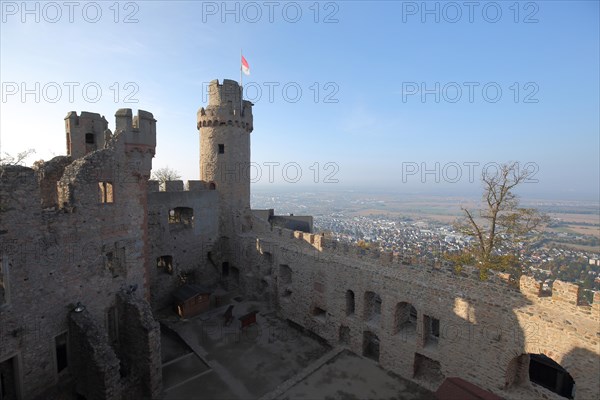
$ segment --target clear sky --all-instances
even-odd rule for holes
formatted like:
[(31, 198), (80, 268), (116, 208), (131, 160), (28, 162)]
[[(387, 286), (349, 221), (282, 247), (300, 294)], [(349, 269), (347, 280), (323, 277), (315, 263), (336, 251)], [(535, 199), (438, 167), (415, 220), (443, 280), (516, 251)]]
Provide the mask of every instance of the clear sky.
[[(151, 111), (157, 120), (158, 144), (154, 167), (169, 166), (181, 172), (184, 179), (198, 179), (198, 133), (196, 129), (196, 110), (206, 103), (206, 84), (214, 78), (239, 80), (241, 47), (250, 65), (251, 75), (244, 78), (247, 98), (255, 102), (252, 159), (261, 169), (252, 175), (256, 185), (321, 188), (349, 187), (412, 192), (466, 193), (479, 191), (478, 177), (484, 164), (517, 161), (536, 169), (535, 181), (523, 188), (522, 194), (528, 197), (598, 199), (600, 162), (599, 89), (599, 5), (598, 1), (460, 2), (341, 1), (337, 2), (204, 2), (196, 1), (72, 2), (2, 2), (0, 66), (2, 86), (1, 119), (1, 151), (13, 154), (32, 147), (37, 150), (32, 160), (65, 154), (64, 118), (69, 110), (100, 112), (114, 128), (114, 111), (123, 107)], [(274, 183), (269, 182), (269, 167), (275, 175)], [(298, 169), (303, 176), (295, 183)]]

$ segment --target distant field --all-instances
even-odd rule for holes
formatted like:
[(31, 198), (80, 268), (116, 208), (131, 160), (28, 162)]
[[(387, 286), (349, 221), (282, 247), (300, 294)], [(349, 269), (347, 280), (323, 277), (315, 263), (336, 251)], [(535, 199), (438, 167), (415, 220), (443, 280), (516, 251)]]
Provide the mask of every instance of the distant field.
[(569, 243), (557, 242), (549, 242), (550, 245), (553, 245), (557, 247), (568, 248), (575, 250), (594, 252), (599, 252), (600, 248), (597, 246), (592, 246), (573, 244)]
[(600, 227), (600, 223), (598, 214), (588, 214), (566, 213), (549, 213), (548, 215), (553, 218), (558, 218), (567, 223), (586, 223), (593, 224)]
[[(317, 215), (327, 214), (331, 212), (342, 212), (346, 215), (367, 217), (380, 216), (391, 218), (410, 218), (416, 221), (421, 220), (427, 220), (450, 225), (463, 215), (461, 206), (473, 211), (477, 210), (481, 205), (479, 199), (454, 196), (444, 196), (356, 192), (348, 192), (340, 193), (330, 192), (317, 194), (311, 193), (300, 194), (296, 193), (290, 196), (293, 203), (312, 204), (308, 209), (302, 209), (302, 213)], [(600, 217), (597, 204), (589, 201), (568, 201), (527, 199), (521, 202), (522, 206), (537, 208), (554, 219), (562, 221), (559, 227), (548, 228), (548, 232), (561, 233), (567, 233), (595, 237), (600, 239)], [(591, 246), (580, 245), (569, 245), (569, 247), (585, 250), (599, 251)]]
[[(564, 224), (563, 226), (550, 228), (547, 229), (552, 232), (561, 232), (582, 235), (592, 236), (600, 238), (600, 223), (597, 215), (585, 214), (559, 213), (551, 213), (550, 216), (561, 220)], [(585, 247), (589, 247), (587, 246), (580, 246), (576, 248)], [(596, 252), (599, 249), (595, 248)]]
[(455, 221), (458, 215), (447, 215), (435, 212), (438, 210), (431, 210), (423, 211), (419, 210), (405, 211), (390, 211), (379, 209), (366, 209), (357, 211), (351, 213), (351, 215), (362, 216), (371, 216), (382, 215), (390, 217), (408, 217), (417, 220), (426, 218), (427, 219), (449, 224)]
[(551, 232), (561, 232), (582, 235), (594, 236), (600, 238), (600, 230), (598, 227), (584, 226), (572, 224), (569, 224), (564, 226), (548, 228), (547, 230)]
[[(349, 213), (356, 216), (375, 216), (380, 215), (390, 217), (408, 217), (415, 220), (426, 219), (446, 224), (451, 224), (462, 215), (460, 208), (461, 204), (471, 209), (477, 208), (473, 203), (469, 204), (461, 199), (442, 199), (438, 201), (428, 198), (421, 201), (398, 201), (394, 199), (387, 199), (382, 203), (373, 203), (364, 208), (357, 207)], [(600, 238), (600, 224), (598, 215), (587, 213), (576, 213), (577, 209), (574, 207), (563, 212), (555, 212), (547, 214), (552, 218), (559, 219), (565, 224), (561, 227), (548, 228), (548, 231), (557, 233), (561, 232), (582, 235), (592, 236)], [(562, 244), (575, 249), (594, 251), (599, 251), (594, 246)]]

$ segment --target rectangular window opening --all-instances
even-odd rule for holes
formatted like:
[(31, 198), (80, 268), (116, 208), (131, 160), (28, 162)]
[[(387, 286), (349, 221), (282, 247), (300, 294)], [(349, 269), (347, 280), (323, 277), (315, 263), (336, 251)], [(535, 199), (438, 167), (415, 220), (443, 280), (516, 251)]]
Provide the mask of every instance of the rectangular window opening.
[(224, 154), (225, 148), (224, 144), (218, 144), (218, 150), (219, 154)]
[(194, 219), (194, 212), (192, 208), (186, 207), (176, 207), (176, 208), (169, 210), (168, 220), (169, 224), (177, 224), (186, 227), (192, 227)]
[(114, 201), (113, 191), (113, 187), (112, 183), (108, 182), (99, 182), (99, 202), (104, 204), (109, 203), (113, 203)]
[(227, 262), (223, 262), (222, 265), (222, 276), (229, 276), (229, 263)]
[(431, 331), (430, 329), (431, 336), (436, 337), (434, 338), (439, 338), (440, 334), (440, 322), (439, 320), (435, 318), (431, 318)]
[(157, 268), (162, 271), (169, 274), (173, 274), (173, 257), (169, 255), (164, 255), (166, 256), (161, 256), (157, 258)]
[(425, 346), (430, 346), (435, 347), (437, 346), (440, 334), (440, 323), (439, 319), (429, 316), (424, 315), (423, 318), (424, 335), (423, 336)]

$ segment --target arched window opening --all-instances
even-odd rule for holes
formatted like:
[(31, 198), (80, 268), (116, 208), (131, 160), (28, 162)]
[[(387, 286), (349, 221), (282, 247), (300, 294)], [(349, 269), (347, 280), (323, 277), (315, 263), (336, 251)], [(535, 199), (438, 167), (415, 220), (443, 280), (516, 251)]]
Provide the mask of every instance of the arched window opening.
[(395, 316), (395, 320), (393, 332), (395, 334), (402, 332), (406, 333), (411, 332), (415, 332), (417, 325), (417, 312), (415, 308), (412, 304), (405, 302), (401, 302), (396, 305)]
[(573, 398), (574, 381), (570, 374), (560, 365), (550, 358), (542, 354), (530, 354), (529, 373), (529, 377), (530, 381), (546, 388), (566, 398), (571, 399)]
[(507, 369), (506, 384), (507, 388), (514, 387), (528, 387), (532, 384), (541, 386), (565, 398), (570, 399), (574, 399), (575, 382), (569, 372), (559, 364), (550, 358), (543, 354), (523, 354), (512, 359), (509, 364)]
[(364, 317), (365, 321), (377, 325), (379, 324), (381, 317), (381, 311), (382, 299), (378, 294), (374, 292), (369, 291), (365, 293)]

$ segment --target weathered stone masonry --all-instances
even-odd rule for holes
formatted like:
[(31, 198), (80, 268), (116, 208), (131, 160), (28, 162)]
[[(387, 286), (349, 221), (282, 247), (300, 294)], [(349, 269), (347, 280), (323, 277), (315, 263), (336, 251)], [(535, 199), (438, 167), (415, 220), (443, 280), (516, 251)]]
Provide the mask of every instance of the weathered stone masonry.
[[(331, 343), (347, 346), (357, 353), (376, 359), (384, 367), (433, 390), (447, 377), (460, 377), (509, 399), (528, 399), (533, 397), (562, 398), (555, 393), (529, 382), (528, 369), (531, 355), (543, 354), (561, 365), (575, 379), (575, 399), (600, 398), (597, 377), (600, 373), (600, 299), (596, 293), (593, 305), (579, 305), (576, 285), (555, 282), (552, 297), (543, 297), (538, 284), (525, 277), (521, 279), (518, 290), (507, 283), (509, 277), (498, 275), (485, 282), (442, 269), (405, 265), (405, 261), (377, 251), (344, 246), (318, 235), (275, 228), (256, 213), (249, 224), (242, 219), (235, 219), (224, 228), (225, 217), (240, 215), (226, 210), (247, 204), (246, 181), (237, 186), (230, 181), (215, 185), (221, 202), (221, 235), (216, 247), (217, 264), (236, 272), (228, 278), (248, 295), (272, 302), (279, 309), (281, 316), (313, 332)], [(222, 171), (233, 164), (217, 164), (230, 145), (236, 149), (236, 163), (250, 164), (250, 153), (245, 149), (253, 121), (245, 122), (236, 111), (239, 89), (236, 83), (225, 80), (221, 86), (217, 81), (211, 82), (209, 107), (198, 112), (198, 125), (201, 135), (201, 161), (219, 167), (215, 176), (227, 178)], [(229, 139), (223, 150), (216, 145)]]
[(148, 201), (149, 215), (148, 226), (150, 249), (150, 262), (153, 266), (150, 273), (152, 285), (150, 293), (153, 310), (165, 307), (172, 303), (171, 293), (185, 281), (201, 282), (211, 284), (218, 282), (220, 271), (214, 266), (210, 265), (207, 255), (217, 241), (219, 232), (218, 219), (219, 211), (218, 194), (202, 181), (188, 181), (186, 190), (184, 190), (182, 181), (168, 181), (164, 191), (159, 191), (158, 181), (149, 181)]
[(283, 317), (328, 341), (373, 359), (386, 368), (434, 391), (445, 377), (460, 377), (507, 399), (565, 398), (529, 381), (528, 371), (533, 355), (543, 354), (561, 365), (575, 381), (575, 400), (600, 398), (597, 377), (600, 373), (600, 294), (595, 292), (593, 305), (580, 304), (577, 285), (555, 281), (550, 295), (542, 291), (540, 283), (524, 276), (515, 288), (506, 276), (494, 275), (486, 283), (473, 278), (473, 270), (459, 275), (445, 269), (410, 265), (390, 254), (340, 244), (322, 236), (278, 228), (260, 216), (273, 214), (249, 210), (250, 133), (254, 130), (251, 102), (240, 103), (240, 89), (235, 81), (211, 82), (209, 106), (198, 111), (197, 126), (200, 132), (200, 181), (168, 181), (162, 190), (149, 177), (156, 144), (156, 119), (141, 109), (135, 117), (129, 109), (117, 110), (114, 135), (100, 114), (70, 112), (65, 119), (67, 155), (36, 163), (33, 168), (10, 166), (0, 169), (0, 369), (7, 398), (52, 398), (52, 388), (69, 386), (87, 399), (157, 398), (161, 395), (160, 329), (151, 312), (170, 305), (170, 293), (185, 281), (240, 289), (246, 296), (271, 302)]
[[(496, 275), (488, 282), (482, 282), (472, 277), (463, 277), (446, 270), (405, 265), (390, 255), (330, 242), (320, 235), (265, 228), (265, 232), (239, 236), (234, 263), (241, 268), (241, 287), (251, 294), (266, 289), (284, 317), (310, 330), (333, 344), (345, 345), (357, 353), (376, 358), (383, 367), (435, 390), (444, 377), (461, 377), (508, 399), (563, 398), (539, 386), (532, 386), (526, 377), (516, 375), (528, 372), (512, 368), (519, 356), (530, 354), (544, 354), (562, 365), (574, 378), (576, 386), (575, 399), (599, 398), (597, 378), (600, 369), (600, 296), (596, 294), (593, 305), (578, 305), (577, 285), (555, 281), (551, 297), (541, 297), (540, 284), (527, 277), (521, 278), (520, 289), (513, 288)], [(410, 321), (410, 306), (416, 310), (416, 321)], [(373, 346), (378, 347), (377, 354), (372, 354)]]
[[(145, 313), (135, 325), (131, 315), (118, 315), (117, 294), (125, 290), (141, 298), (149, 297), (149, 280), (147, 270), (147, 185), (156, 143), (156, 122), (151, 114), (141, 110), (134, 118), (130, 109), (117, 111), (115, 133), (103, 129), (106, 125), (94, 123), (100, 118), (97, 114), (85, 113), (79, 116), (72, 112), (64, 119), (71, 147), (79, 151), (44, 162), (39, 162), (32, 168), (13, 166), (4, 167), (1, 172), (0, 201), (0, 234), (4, 295), (0, 304), (0, 364), (11, 372), (13, 380), (4, 384), (14, 389), (19, 398), (27, 399), (46, 396), (45, 392), (57, 384), (64, 385), (113, 367), (115, 356), (121, 363), (132, 355), (116, 350), (112, 356), (108, 350), (120, 341), (119, 332), (128, 332), (127, 337), (136, 336), (139, 341), (156, 343), (157, 327), (148, 328), (154, 321), (151, 314)], [(120, 398), (137, 386), (138, 382), (129, 382), (117, 367), (102, 378), (104, 384), (78, 385), (77, 390), (88, 398)], [(146, 394), (159, 395), (161, 378), (160, 371), (145, 375)], [(91, 362), (81, 364), (77, 348), (104, 352)], [(69, 319), (78, 301), (85, 306), (86, 319)], [(147, 357), (160, 353), (160, 343), (148, 347)], [(84, 153), (81, 148), (96, 143)], [(115, 381), (114, 371), (120, 376)]]

